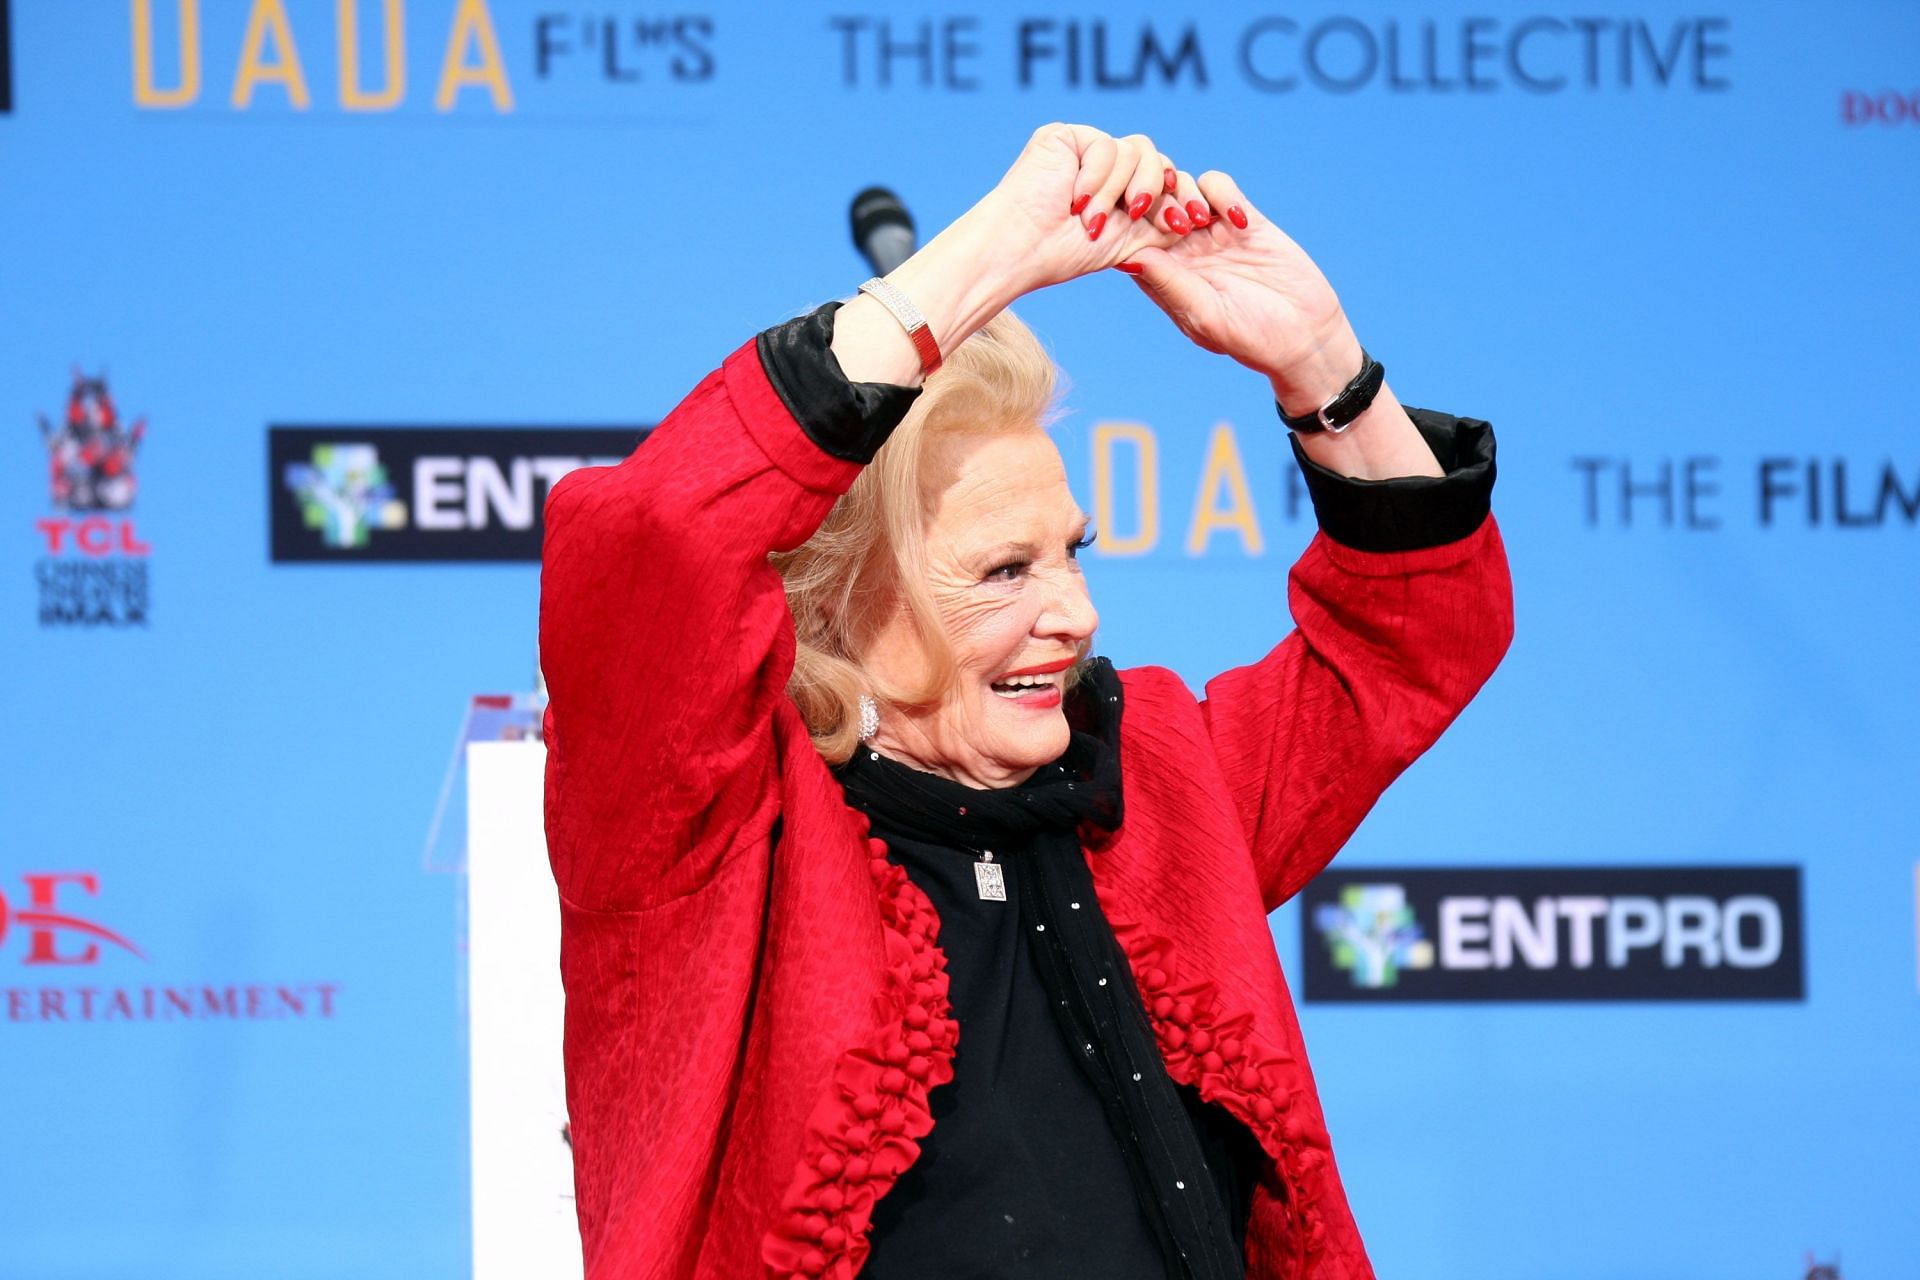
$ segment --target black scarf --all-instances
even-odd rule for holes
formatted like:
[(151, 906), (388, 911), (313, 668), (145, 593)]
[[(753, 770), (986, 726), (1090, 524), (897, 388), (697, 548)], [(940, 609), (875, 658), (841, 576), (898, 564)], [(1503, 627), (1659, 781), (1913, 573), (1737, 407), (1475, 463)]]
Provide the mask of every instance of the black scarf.
[[(1092, 1150), (1109, 1161), (1116, 1143), (1147, 1234), (1163, 1256), (1156, 1262), (1133, 1255), (1130, 1268), (1111, 1274), (1201, 1280), (1241, 1280), (1251, 1141), (1229, 1118), (1168, 1078), (1125, 957), (1095, 897), (1092, 876), (1078, 833), (1082, 827), (1117, 830), (1123, 815), (1118, 743), (1123, 690), (1110, 661), (1089, 660), (1065, 703), (1072, 737), (1064, 754), (1015, 788), (975, 789), (898, 763), (864, 746), (836, 772), (850, 802), (867, 813), (890, 854), (931, 897), (973, 905), (973, 863), (990, 850), (1020, 883), (1016, 945), (1029, 946), (1044, 992), (1015, 991), (1016, 1000), (1044, 995), (1062, 1038), (1057, 1044), (1024, 1032), (1010, 1042), (1017, 1053), (1071, 1053), (1105, 1112), (1106, 1127), (1084, 1123), (1092, 1108), (1081, 1108), (1075, 1121), (1034, 1114), (1031, 1124), (1066, 1123), (1061, 1151)], [(1074, 1227), (1121, 1249), (1118, 1239), (1143, 1237), (1128, 1205), (1088, 1206)], [(955, 1239), (941, 1250), (959, 1249), (948, 1270), (932, 1270), (922, 1249), (914, 1275), (990, 1275), (1009, 1266), (1004, 1258), (966, 1257), (974, 1242)], [(956, 1001), (961, 1037), (954, 1090), (966, 1063), (969, 1018), (1022, 1025), (1007, 1008), (964, 1008)], [(875, 1275), (893, 1275), (884, 1242), (890, 1195), (875, 1214)], [(952, 966), (969, 936), (958, 920), (951, 930), (944, 921), (940, 938)], [(943, 1127), (968, 1124), (964, 1107), (937, 1126), (926, 1142), (937, 1151)], [(985, 916), (1010, 928), (1013, 918)]]
[(1014, 788), (976, 789), (873, 754), (863, 746), (837, 773), (850, 801), (880, 822), (911, 837), (949, 846), (991, 847), (993, 841), (1023, 844), (1035, 836), (1073, 831), (1083, 821), (1108, 830), (1118, 829), (1123, 816), (1117, 743), (1121, 709), (1121, 682), (1108, 659), (1094, 657), (1083, 664), (1079, 681), (1068, 693), (1066, 707), (1071, 733), (1069, 746), (1060, 757)]

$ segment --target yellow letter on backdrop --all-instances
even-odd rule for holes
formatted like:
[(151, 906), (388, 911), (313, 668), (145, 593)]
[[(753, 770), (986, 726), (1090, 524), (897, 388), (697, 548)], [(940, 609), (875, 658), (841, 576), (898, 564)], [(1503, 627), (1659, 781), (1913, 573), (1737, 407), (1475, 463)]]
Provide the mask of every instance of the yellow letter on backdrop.
[[(1151, 551), (1157, 543), (1159, 513), (1157, 440), (1152, 430), (1141, 422), (1105, 421), (1095, 424), (1093, 440), (1093, 474), (1095, 527), (1099, 535), (1098, 548), (1105, 555), (1138, 555)], [(1137, 528), (1132, 535), (1121, 535), (1117, 524), (1114, 484), (1114, 448), (1119, 443), (1131, 443), (1136, 450), (1135, 477)]]
[(377, 92), (367, 92), (360, 83), (359, 0), (337, 0), (337, 23), (339, 51), (339, 99), (343, 109), (359, 111), (389, 111), (403, 100), (405, 92), (405, 57), (403, 0), (378, 0), (384, 16), (384, 88)]
[(152, 0), (131, 0), (131, 22), (135, 102), (141, 108), (173, 108), (189, 105), (198, 99), (201, 82), (198, 0), (178, 0), (179, 82), (174, 89), (160, 89), (155, 85), (152, 13)]
[[(489, 88), (497, 112), (513, 111), (513, 99), (507, 80), (497, 35), (485, 0), (461, 0), (447, 44), (436, 99), (436, 108), (443, 112), (452, 111), (459, 90), (464, 86), (477, 85)], [(477, 46), (480, 60), (477, 64), (469, 64), (463, 60), (469, 42)]]
[[(1254, 509), (1236, 439), (1229, 423), (1221, 422), (1216, 425), (1210, 440), (1205, 467), (1196, 498), (1194, 514), (1187, 541), (1187, 554), (1195, 556), (1204, 554), (1212, 532), (1220, 527), (1240, 531), (1246, 555), (1255, 556), (1264, 553), (1263, 539)], [(1215, 507), (1212, 501), (1224, 481), (1230, 504), (1224, 508)]]
[[(232, 104), (238, 110), (250, 106), (255, 86), (261, 83), (279, 83), (285, 87), (290, 103), (295, 109), (304, 110), (310, 106), (310, 97), (297, 50), (282, 0), (254, 0), (231, 96)], [(272, 63), (262, 61), (269, 34), (275, 47), (276, 57)]]

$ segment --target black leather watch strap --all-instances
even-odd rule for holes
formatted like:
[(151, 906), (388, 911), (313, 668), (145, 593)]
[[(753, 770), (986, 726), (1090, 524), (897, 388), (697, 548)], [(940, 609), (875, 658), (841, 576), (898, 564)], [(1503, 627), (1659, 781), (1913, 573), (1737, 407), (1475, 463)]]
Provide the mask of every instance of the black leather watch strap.
[(1282, 420), (1289, 429), (1298, 434), (1309, 434), (1327, 431), (1337, 434), (1343, 431), (1370, 406), (1384, 382), (1384, 367), (1363, 350), (1361, 370), (1346, 387), (1316, 411), (1291, 417), (1276, 399), (1276, 408)]

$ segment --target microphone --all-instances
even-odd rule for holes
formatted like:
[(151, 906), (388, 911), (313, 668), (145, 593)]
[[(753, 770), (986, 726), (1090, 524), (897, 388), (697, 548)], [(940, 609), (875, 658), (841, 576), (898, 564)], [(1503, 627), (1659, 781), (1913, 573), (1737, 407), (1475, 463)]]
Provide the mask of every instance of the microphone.
[(914, 222), (898, 196), (888, 189), (876, 186), (865, 189), (855, 196), (850, 207), (851, 228), (854, 244), (872, 267), (876, 275), (885, 276), (910, 257), (917, 247)]

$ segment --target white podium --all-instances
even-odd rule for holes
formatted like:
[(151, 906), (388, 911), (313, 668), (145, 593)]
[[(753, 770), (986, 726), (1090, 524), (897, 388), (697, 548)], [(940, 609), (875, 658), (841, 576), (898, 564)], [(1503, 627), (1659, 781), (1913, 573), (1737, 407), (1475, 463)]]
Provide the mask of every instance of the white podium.
[(556, 893), (545, 850), (542, 809), (545, 750), (538, 731), (538, 710), (519, 700), (476, 699), (463, 734), (466, 768), (467, 999), (470, 1035), (472, 1240), (474, 1280), (569, 1280), (582, 1276), (562, 1067), (563, 994), (559, 974), (559, 920)]

